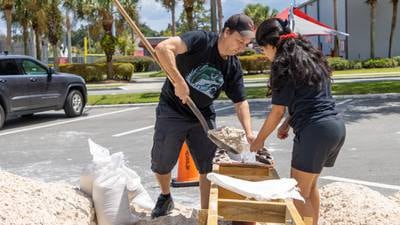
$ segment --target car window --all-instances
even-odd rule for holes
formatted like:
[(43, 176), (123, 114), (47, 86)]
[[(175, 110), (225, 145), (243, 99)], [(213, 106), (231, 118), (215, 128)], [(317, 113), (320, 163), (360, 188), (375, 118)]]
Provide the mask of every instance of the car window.
[(41, 65), (40, 64), (30, 60), (22, 60), (22, 66), (25, 72), (25, 74), (30, 75), (40, 75), (47, 74), (47, 70)]
[(0, 61), (0, 76), (3, 75), (16, 75), (20, 74), (20, 72), (17, 64), (14, 59), (3, 59), (1, 60)]

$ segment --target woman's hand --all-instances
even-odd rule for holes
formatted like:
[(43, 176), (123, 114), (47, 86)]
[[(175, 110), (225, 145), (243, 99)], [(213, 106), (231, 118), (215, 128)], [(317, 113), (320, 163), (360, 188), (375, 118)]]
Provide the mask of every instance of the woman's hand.
[(255, 134), (248, 134), (247, 133), (246, 138), (249, 144), (252, 144), (256, 138), (257, 137), (253, 135)]
[(255, 152), (261, 150), (264, 146), (264, 140), (259, 140), (261, 139), (257, 138), (251, 143), (250, 147), (250, 151)]
[(288, 133), (290, 129), (290, 127), (287, 123), (283, 123), (278, 129), (277, 133), (277, 137), (282, 140), (287, 138), (288, 137)]

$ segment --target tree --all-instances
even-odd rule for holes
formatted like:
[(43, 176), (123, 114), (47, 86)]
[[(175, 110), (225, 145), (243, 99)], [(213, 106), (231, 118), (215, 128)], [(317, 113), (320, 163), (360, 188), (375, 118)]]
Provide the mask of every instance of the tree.
[(148, 25), (144, 23), (140, 23), (139, 26), (144, 36), (149, 37), (153, 37), (160, 36), (160, 33), (156, 31), (151, 29)]
[(218, 22), (219, 32), (221, 32), (223, 28), (223, 22), (222, 24), (223, 18), (222, 2), (221, 0), (217, 0), (217, 6), (218, 18)]
[(195, 5), (201, 5), (205, 3), (205, 0), (183, 0), (183, 4), (184, 10), (186, 16), (186, 20), (187, 26), (189, 31), (194, 30), (195, 25), (194, 22), (194, 15)]
[(181, 15), (180, 16), (179, 22), (177, 25), (177, 33), (182, 33), (193, 30), (207, 30), (207, 31), (211, 30), (210, 15), (210, 11), (204, 8), (204, 4), (200, 1), (194, 3), (193, 7), (192, 16), (192, 22), (191, 20), (192, 25), (190, 25), (187, 19), (186, 11), (182, 11)]
[(265, 20), (276, 15), (279, 12), (275, 9), (270, 10), (272, 9), (269, 6), (260, 4), (261, 3), (256, 3), (258, 4), (247, 4), (244, 10), (244, 13), (252, 19), (256, 27), (257, 27)]
[(157, 2), (161, 2), (163, 6), (164, 7), (171, 12), (171, 28), (172, 36), (176, 36), (176, 20), (175, 16), (176, 2), (178, 1), (172, 0), (156, 0)]
[(370, 5), (370, 15), (371, 19), (370, 26), (370, 58), (375, 58), (375, 33), (376, 13), (376, 9), (377, 1), (379, 0), (367, 0), (366, 3)]
[(392, 16), (391, 29), (389, 41), (389, 50), (388, 57), (392, 57), (392, 47), (394, 34), (396, 30), (397, 15), (398, 9), (398, 4), (399, 0), (392, 0), (392, 7), (393, 11), (392, 12)]
[(58, 67), (58, 52), (59, 50), (58, 45), (60, 38), (61, 40), (62, 32), (62, 17), (60, 9), (59, 10), (58, 5), (61, 3), (60, 0), (51, 0), (50, 5), (47, 6), (46, 12), (48, 16), (47, 25), (47, 29), (48, 33), (47, 33), (50, 44), (52, 45), (53, 51), (54, 64), (57, 69)]
[(28, 2), (27, 6), (27, 10), (31, 13), (30, 17), (32, 25), (32, 29), (34, 30), (35, 35), (36, 57), (38, 60), (42, 60), (41, 53), (42, 53), (41, 49), (41, 45), (42, 37), (47, 31), (47, 21), (48, 17), (47, 17), (45, 9), (47, 8), (48, 1), (46, 0), (32, 0)]
[[(112, 28), (114, 20), (113, 7), (113, 0), (98, 0), (94, 1), (90, 0), (84, 0), (79, 2), (78, 7), (81, 7), (78, 11), (80, 15), (90, 21), (101, 21), (102, 26), (104, 33), (100, 43), (105, 53), (107, 62), (107, 79), (114, 79), (114, 74), (112, 66), (112, 58), (115, 52), (116, 47), (117, 43), (117, 38), (113, 37)], [(131, 17), (136, 18), (136, 8), (138, 0), (121, 0), (120, 2), (125, 9), (127, 9), (128, 13)]]
[(24, 48), (24, 53), (25, 55), (29, 55), (29, 32), (28, 30), (30, 26), (30, 20), (31, 14), (29, 10), (27, 8), (27, 4), (28, 0), (16, 0), (15, 5), (15, 12), (13, 15), (14, 20), (22, 29), (23, 42)]
[(4, 13), (6, 20), (7, 27), (6, 46), (5, 50), (11, 52), (12, 48), (12, 30), (11, 32), (12, 24), (12, 11), (14, 7), (15, 3), (15, 1), (13, 0), (0, 0), (0, 5), (1, 9)]

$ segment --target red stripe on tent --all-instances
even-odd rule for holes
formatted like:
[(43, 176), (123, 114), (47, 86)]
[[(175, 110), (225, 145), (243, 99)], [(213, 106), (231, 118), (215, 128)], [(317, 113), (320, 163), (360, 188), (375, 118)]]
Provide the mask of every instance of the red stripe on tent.
[(302, 17), (302, 18), (319, 25), (325, 27), (329, 29), (334, 29), (328, 26), (329, 25), (324, 24), (313, 18), (304, 13), (298, 9), (296, 8), (294, 8), (294, 14), (297, 16)]
[[(295, 7), (293, 11), (295, 15), (311, 22), (324, 27), (327, 28), (332, 29), (334, 28), (327, 26), (329, 25), (324, 24), (313, 18), (309, 16), (300, 10), (296, 8)], [(287, 20), (289, 16), (289, 8), (286, 8), (286, 9), (279, 13), (274, 17), (279, 18), (283, 20)]]

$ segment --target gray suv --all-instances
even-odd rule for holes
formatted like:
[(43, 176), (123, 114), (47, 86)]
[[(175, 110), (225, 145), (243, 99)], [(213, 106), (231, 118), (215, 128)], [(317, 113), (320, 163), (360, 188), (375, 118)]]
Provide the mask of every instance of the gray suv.
[(20, 116), (31, 115), (37, 112), (52, 110), (57, 110), (64, 109), (65, 113), (67, 117), (74, 117), (82, 115), (83, 110), (87, 101), (87, 91), (85, 82), (82, 77), (72, 74), (56, 73), (52, 67), (48, 67), (42, 63), (29, 56), (18, 56), (14, 55), (0, 54), (0, 130), (6, 119), (12, 116)]

